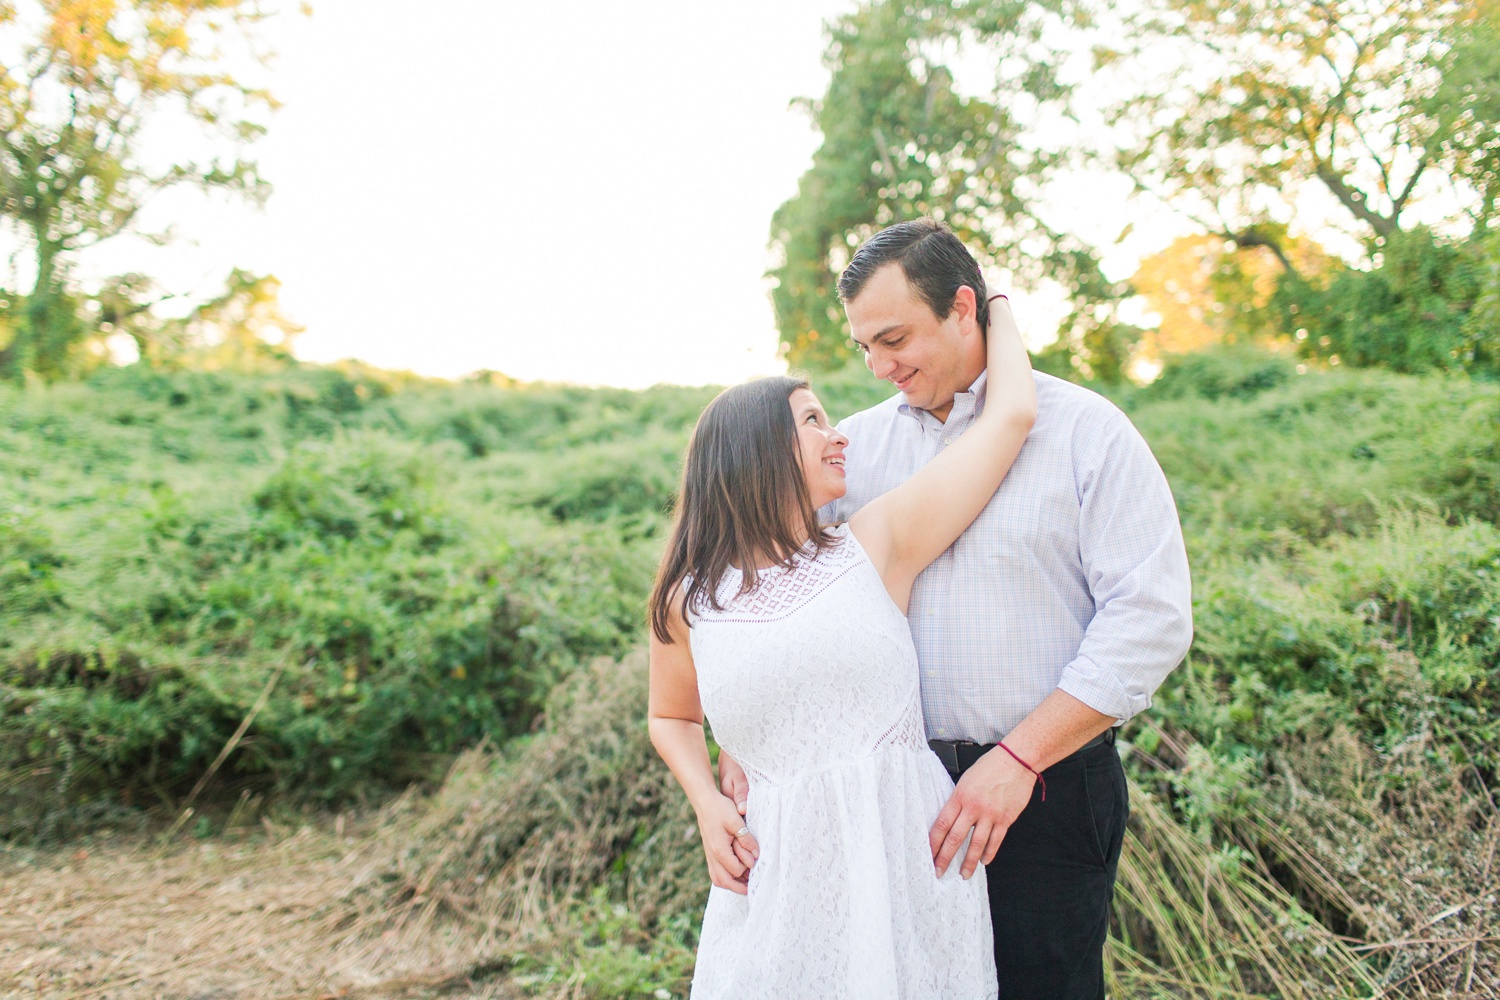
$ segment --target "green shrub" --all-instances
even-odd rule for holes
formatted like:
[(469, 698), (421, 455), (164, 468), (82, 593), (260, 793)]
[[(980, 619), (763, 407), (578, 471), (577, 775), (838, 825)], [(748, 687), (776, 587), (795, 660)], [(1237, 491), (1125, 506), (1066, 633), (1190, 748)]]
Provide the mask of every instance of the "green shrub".
[(518, 491), (518, 500), (561, 521), (617, 522), (621, 529), (633, 535), (653, 533), (664, 522), (675, 497), (679, 465), (686, 440), (680, 432), (656, 433), (641, 440), (623, 440), (577, 446), (546, 461), (530, 462), (524, 485)]
[(1168, 357), (1157, 380), (1140, 393), (1143, 399), (1175, 399), (1193, 394), (1212, 401), (1222, 398), (1245, 399), (1281, 385), (1295, 377), (1295, 363), (1287, 357), (1246, 345), (1228, 345), (1196, 353)]
[(1493, 234), (1463, 240), (1442, 237), (1422, 227), (1393, 233), (1373, 249), (1377, 265), (1369, 270), (1340, 269), (1324, 289), (1290, 275), (1281, 282), (1275, 299), (1286, 330), (1298, 330), (1299, 347), (1306, 356), (1362, 366), (1379, 366), (1402, 372), (1423, 372), (1444, 369), (1494, 371), (1500, 363), (1500, 333), (1475, 306), (1495, 296), (1497, 277), (1492, 260), (1496, 238)]
[[(621, 652), (635, 635), (654, 557), (649, 541), (626, 541), (609, 516), (594, 516), (583, 500), (559, 512), (577, 520), (562, 525), (510, 498), (485, 464), (473, 462), (451, 443), (401, 439), (389, 397), (345, 413), (354, 429), (288, 421), (281, 386), (311, 384), (308, 371), (239, 378), (186, 373), (108, 374), (97, 383), (0, 392), (0, 531), (0, 806), (9, 832), (56, 830), (105, 808), (172, 802), (203, 772), (279, 669), (269, 700), (220, 775), (224, 789), (246, 781), (313, 797), (340, 797), (431, 775), (462, 747), (528, 730), (550, 688), (584, 658)], [(265, 430), (225, 450), (216, 408)], [(639, 482), (664, 491), (670, 459), (660, 445)], [(620, 495), (646, 518), (646, 504), (627, 490)], [(592, 488), (579, 469), (578, 497)], [(287, 437), (294, 422), (307, 436)]]
[(1171, 481), (1194, 558), (1221, 551), (1276, 555), (1291, 538), (1315, 539), (1374, 526), (1383, 503), (1427, 502), (1448, 513), (1494, 520), (1500, 512), (1500, 394), (1493, 386), (1458, 376), (1415, 379), (1374, 371), (1298, 375), (1283, 386), (1249, 398), (1224, 398), (1210, 404), (1194, 395), (1152, 402), (1150, 389), (1132, 396), (1126, 406)]
[(15, 510), (0, 508), (0, 628), (7, 627), (17, 618), (46, 611), (58, 603), (58, 587), (55, 571), (63, 562), (46, 531), (34, 519)]

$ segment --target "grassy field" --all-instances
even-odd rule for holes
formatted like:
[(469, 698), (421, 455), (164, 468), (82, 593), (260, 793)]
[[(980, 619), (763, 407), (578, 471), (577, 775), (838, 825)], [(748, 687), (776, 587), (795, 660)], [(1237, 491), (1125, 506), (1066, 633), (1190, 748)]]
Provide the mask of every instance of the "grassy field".
[[(111, 369), (82, 384), (0, 389), (0, 880), (18, 894), (0, 961), (0, 988), (66, 995), (439, 995), (653, 997), (684, 995), (705, 882), (691, 814), (645, 740), (641, 612), (686, 431), (711, 391), (662, 388), (639, 393), (474, 381), (453, 386), (367, 370), (302, 367), (259, 376)], [(1178, 498), (1194, 573), (1196, 643), (1148, 713), (1125, 730), (1133, 807), (1109, 956), (1116, 997), (1500, 996), (1496, 789), (1500, 732), (1500, 388), (1465, 378), (1319, 370), (1302, 376), (1276, 356), (1220, 352), (1179, 361), (1153, 386), (1114, 394), (1154, 447)], [(90, 925), (149, 904), (154, 892), (177, 914), (154, 939), (88, 937)], [(847, 413), (881, 396), (867, 374), (850, 371), (819, 385), (830, 413)], [(284, 911), (233, 886), (273, 887), (283, 869), (303, 902)], [(220, 953), (193, 936), (201, 924), (237, 943)], [(146, 887), (186, 878), (191, 901)], [(179, 926), (180, 956), (154, 951)]]

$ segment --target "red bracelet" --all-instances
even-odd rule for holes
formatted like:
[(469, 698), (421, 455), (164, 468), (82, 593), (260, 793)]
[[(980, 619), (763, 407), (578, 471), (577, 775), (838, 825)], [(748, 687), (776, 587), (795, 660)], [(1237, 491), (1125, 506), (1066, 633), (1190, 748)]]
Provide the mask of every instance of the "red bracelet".
[(1036, 771), (1033, 767), (1019, 756), (1001, 741), (995, 745), (1004, 750), (1017, 762), (1036, 777), (1041, 787), (1041, 801), (1045, 802), (1046, 796), (1046, 787), (1045, 780), (1040, 772)]

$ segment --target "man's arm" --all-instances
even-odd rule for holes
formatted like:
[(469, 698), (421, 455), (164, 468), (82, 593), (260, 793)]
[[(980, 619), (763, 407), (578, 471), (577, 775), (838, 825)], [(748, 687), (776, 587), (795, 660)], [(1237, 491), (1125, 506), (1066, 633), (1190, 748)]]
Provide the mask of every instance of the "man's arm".
[(1192, 639), (1192, 605), (1189, 569), (1178, 514), (1167, 481), (1142, 437), (1118, 411), (1092, 442), (1093, 459), (1081, 462), (1077, 472), (1080, 497), (1079, 539), (1081, 562), (1097, 609), (1076, 655), (1063, 671), (1058, 687), (1088, 705), (1123, 721), (1148, 708), (1155, 691), (1186, 654)]
[[(1175, 504), (1165, 479), (1144, 441), (1123, 415), (1114, 412), (1108, 426), (1079, 437), (1081, 450), (1076, 474), (1080, 500), (1080, 556), (1096, 609), (1076, 657), (1064, 670), (1057, 689), (1006, 736), (1005, 745), (1038, 772), (1067, 757), (1108, 728), (1148, 707), (1152, 693), (1184, 656), (1191, 641), (1191, 598), (1188, 566)], [(968, 878), (980, 861), (991, 862), (1008, 829), (1029, 802), (1035, 775), (999, 748), (985, 755), (966, 772), (929, 833), (937, 873), (945, 871), (972, 827), (974, 835), (960, 871)]]

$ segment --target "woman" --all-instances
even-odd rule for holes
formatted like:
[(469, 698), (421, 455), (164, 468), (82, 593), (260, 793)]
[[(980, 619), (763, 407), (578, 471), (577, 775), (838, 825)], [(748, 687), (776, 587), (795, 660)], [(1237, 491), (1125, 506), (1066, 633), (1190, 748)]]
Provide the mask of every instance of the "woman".
[[(1031, 369), (1007, 303), (994, 302), (987, 339), (988, 405), (978, 421), (908, 482), (864, 507), (846, 526), (819, 528), (816, 509), (844, 494), (842, 438), (804, 382), (787, 378), (763, 379), (725, 391), (705, 409), (689, 446), (676, 524), (651, 599), (650, 734), (695, 809), (712, 879), (692, 993), (693, 998), (980, 1000), (996, 996), (991, 929), (984, 880), (935, 875), (927, 833), (954, 785), (927, 745), (918, 698), (918, 668), (904, 611), (915, 579), (978, 516), (1018, 454), (1036, 416)], [(744, 818), (714, 783), (702, 726), (705, 711), (717, 740), (746, 770), (751, 786)]]

